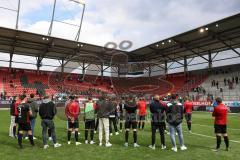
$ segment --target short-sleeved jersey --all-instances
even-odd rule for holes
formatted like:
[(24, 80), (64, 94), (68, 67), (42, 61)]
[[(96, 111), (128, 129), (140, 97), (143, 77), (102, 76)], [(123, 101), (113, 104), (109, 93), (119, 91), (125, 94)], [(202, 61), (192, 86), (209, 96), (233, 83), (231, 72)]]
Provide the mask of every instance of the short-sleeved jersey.
[(18, 113), (17, 115), (18, 119), (18, 123), (29, 123), (30, 121), (30, 116), (29, 112), (30, 110), (30, 106), (28, 104), (24, 103), (25, 104), (20, 104), (17, 108)]
[(193, 103), (189, 101), (188, 101), (184, 103), (184, 113), (191, 114), (193, 109)]
[(18, 110), (17, 107), (20, 105), (21, 101), (20, 100), (16, 100), (16, 102), (14, 104), (14, 111), (15, 109), (14, 113), (15, 111), (15, 116), (19, 115), (18, 114)]
[(137, 113), (141, 116), (143, 116), (147, 114), (147, 108), (146, 101), (144, 100), (140, 100), (137, 105), (139, 112)]
[(67, 117), (71, 117), (75, 119), (77, 119), (80, 112), (79, 103), (75, 101), (71, 101), (66, 105), (65, 112), (65, 113)]
[(136, 117), (137, 119), (136, 115), (137, 105), (135, 102), (131, 101), (124, 104), (124, 106), (125, 112), (126, 110), (125, 119), (127, 121), (136, 121)]
[(84, 109), (84, 113), (85, 119), (90, 120), (95, 119), (95, 115), (96, 103), (91, 102), (87, 102), (85, 105)]
[(224, 104), (220, 104), (214, 108), (214, 112), (213, 110), (212, 116), (215, 117), (215, 124), (220, 125), (226, 125), (227, 123), (227, 117), (228, 109)]

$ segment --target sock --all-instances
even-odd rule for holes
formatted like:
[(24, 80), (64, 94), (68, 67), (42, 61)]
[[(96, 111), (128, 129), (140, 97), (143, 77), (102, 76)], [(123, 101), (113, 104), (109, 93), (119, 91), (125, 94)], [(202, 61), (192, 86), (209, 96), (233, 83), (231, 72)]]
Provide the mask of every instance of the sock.
[(126, 130), (125, 133), (125, 142), (128, 143), (129, 131)]
[(156, 145), (155, 144), (156, 137), (156, 133), (153, 129), (152, 132), (152, 146)]
[(88, 140), (88, 129), (86, 129), (85, 132), (85, 140)]
[(216, 149), (219, 149), (221, 144), (221, 136), (216, 136), (217, 142), (217, 144)]
[(75, 131), (75, 141), (78, 142), (78, 131)]
[(161, 144), (165, 146), (165, 140), (164, 129), (162, 129), (164, 128), (160, 129), (160, 134), (161, 140)]
[(144, 129), (145, 123), (146, 122), (142, 122), (142, 131)]
[(191, 122), (189, 122), (187, 123), (188, 129), (190, 132), (191, 130)]
[(90, 136), (92, 142), (93, 140), (94, 134), (94, 130), (92, 129), (90, 133)]
[(133, 131), (134, 144), (135, 143), (137, 143), (137, 131)]
[(120, 122), (120, 130), (122, 130), (122, 122)]
[(67, 136), (69, 142), (71, 138), (71, 130), (70, 132), (69, 130)]
[(138, 129), (140, 129), (141, 122), (139, 122), (138, 125)]
[(228, 136), (224, 136), (224, 141), (227, 149), (228, 147), (229, 149), (229, 140)]
[(22, 139), (23, 135), (22, 134), (18, 134), (18, 143), (21, 148), (22, 146)]
[(16, 126), (14, 126), (13, 129), (13, 134), (15, 138), (16, 136)]
[(34, 146), (33, 135), (28, 135), (29, 140), (31, 145)]

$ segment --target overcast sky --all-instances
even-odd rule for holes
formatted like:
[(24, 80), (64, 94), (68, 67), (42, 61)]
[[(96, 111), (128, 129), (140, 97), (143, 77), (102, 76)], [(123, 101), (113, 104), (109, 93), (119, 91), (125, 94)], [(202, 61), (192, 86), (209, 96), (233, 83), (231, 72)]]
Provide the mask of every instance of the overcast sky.
[[(110, 41), (119, 43), (123, 40), (131, 40), (133, 43), (133, 47), (129, 50), (132, 50), (175, 35), (195, 28), (232, 15), (239, 13), (240, 9), (240, 0), (85, 0), (86, 4), (86, 9), (84, 17), (80, 41), (101, 46)], [(19, 29), (43, 34), (47, 34), (50, 22), (52, 12), (53, 0), (22, 0), (20, 16)], [(66, 0), (57, 0), (57, 3), (55, 19), (71, 23), (78, 25), (81, 17), (82, 7)], [(54, 22), (52, 35), (55, 36), (74, 40), (78, 28), (56, 22)], [(15, 28), (16, 13), (0, 9), (0, 26)], [(0, 0), (0, 6), (16, 9), (18, 0)]]

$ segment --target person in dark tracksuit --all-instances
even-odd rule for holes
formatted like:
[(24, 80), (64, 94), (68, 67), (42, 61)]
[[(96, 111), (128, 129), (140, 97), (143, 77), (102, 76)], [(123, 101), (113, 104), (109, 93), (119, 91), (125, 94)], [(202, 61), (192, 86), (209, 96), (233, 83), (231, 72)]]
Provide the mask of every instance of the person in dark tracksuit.
[(51, 132), (52, 139), (54, 144), (55, 149), (56, 148), (61, 146), (61, 144), (57, 143), (57, 141), (56, 137), (54, 121), (53, 120), (57, 112), (57, 110), (54, 103), (53, 103), (49, 97), (50, 96), (45, 96), (42, 104), (40, 105), (39, 110), (39, 114), (42, 120), (41, 122), (42, 130), (42, 135), (44, 147), (44, 149), (46, 149), (50, 146), (47, 143), (47, 129), (49, 128)]
[(154, 100), (150, 105), (150, 110), (152, 117), (151, 123), (152, 133), (152, 144), (148, 148), (155, 149), (156, 134), (156, 130), (159, 129), (159, 131), (161, 139), (161, 149), (166, 149), (165, 140), (164, 129), (165, 123), (165, 119), (166, 105), (163, 104), (159, 99), (160, 99), (159, 95), (155, 95)]

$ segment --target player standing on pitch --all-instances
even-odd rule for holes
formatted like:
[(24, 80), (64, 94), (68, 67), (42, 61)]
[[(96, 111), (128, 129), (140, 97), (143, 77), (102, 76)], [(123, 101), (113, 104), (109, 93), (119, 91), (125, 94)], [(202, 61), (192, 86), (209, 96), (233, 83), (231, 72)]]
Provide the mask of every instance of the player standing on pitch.
[(129, 132), (132, 127), (133, 133), (134, 143), (134, 147), (140, 147), (137, 143), (137, 116), (136, 112), (137, 108), (137, 105), (133, 97), (129, 97), (129, 98), (124, 105), (125, 113), (125, 146), (128, 147), (128, 142)]
[(141, 129), (143, 130), (144, 129), (146, 114), (147, 116), (147, 105), (145, 100), (143, 96), (138, 102), (137, 106), (138, 108), (138, 115), (139, 119), (138, 126), (139, 131)]
[(68, 140), (68, 144), (71, 144), (71, 140), (70, 142), (71, 137), (71, 133), (75, 131), (75, 139), (76, 143), (75, 141), (76, 146), (81, 144), (78, 140), (78, 136), (79, 122), (78, 118), (80, 111), (79, 103), (75, 100), (75, 96), (69, 96), (70, 101), (67, 104), (65, 109), (65, 113), (68, 120), (68, 130), (67, 134)]
[(224, 140), (226, 147), (226, 151), (228, 151), (229, 147), (229, 140), (227, 132), (227, 118), (228, 108), (222, 103), (222, 99), (218, 97), (217, 99), (216, 97), (216, 101), (218, 105), (215, 107), (214, 108), (214, 112), (213, 110), (212, 116), (215, 117), (214, 128), (215, 128), (216, 140), (216, 149), (212, 150), (215, 151), (219, 151), (221, 143), (221, 135), (224, 139)]
[(17, 108), (18, 113), (17, 117), (18, 121), (18, 143), (21, 150), (22, 148), (22, 139), (24, 132), (27, 132), (29, 139), (31, 145), (34, 146), (33, 137), (31, 127), (30, 121), (30, 117), (32, 114), (31, 109), (30, 111), (30, 107), (26, 102), (26, 97), (25, 95), (21, 95), (20, 98), (21, 102), (19, 106)]
[(167, 108), (166, 105), (161, 102), (160, 103), (160, 99), (159, 95), (155, 95), (154, 100), (150, 105), (150, 111), (152, 115), (151, 125), (152, 131), (152, 145), (148, 146), (150, 147), (148, 148), (155, 149), (156, 135), (156, 130), (159, 129), (160, 136), (161, 140), (161, 149), (166, 149), (165, 140), (164, 130), (165, 122), (165, 113)]
[(87, 101), (84, 108), (84, 113), (85, 129), (85, 144), (88, 144), (89, 140), (88, 142), (88, 133), (90, 130), (90, 144), (94, 144), (95, 142), (93, 140), (94, 136), (95, 122), (95, 118), (96, 116), (95, 117), (96, 102), (95, 104), (90, 96), (88, 99), (88, 103)]
[(185, 118), (186, 120), (189, 133), (193, 133), (191, 131), (192, 117), (193, 104), (186, 96), (186, 99), (184, 103), (184, 110)]

